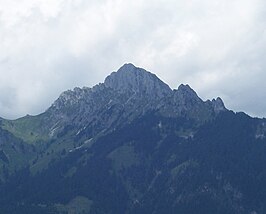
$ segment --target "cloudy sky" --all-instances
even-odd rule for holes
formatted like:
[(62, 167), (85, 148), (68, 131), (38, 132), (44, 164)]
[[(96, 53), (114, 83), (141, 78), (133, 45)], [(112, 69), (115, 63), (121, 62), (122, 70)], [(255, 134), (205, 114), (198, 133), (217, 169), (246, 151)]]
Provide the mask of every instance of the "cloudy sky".
[(244, 111), (254, 116), (266, 117), (266, 0), (130, 0), (0, 0), (0, 117), (12, 119), (28, 114), (39, 114), (49, 107), (62, 91), (79, 86), (92, 86), (103, 81), (106, 75), (115, 70), (127, 62), (131, 62), (137, 66), (142, 67), (154, 73), (173, 88), (177, 88), (180, 83), (188, 83), (199, 95), (204, 100), (219, 96), (223, 99), (227, 107), (236, 111)]

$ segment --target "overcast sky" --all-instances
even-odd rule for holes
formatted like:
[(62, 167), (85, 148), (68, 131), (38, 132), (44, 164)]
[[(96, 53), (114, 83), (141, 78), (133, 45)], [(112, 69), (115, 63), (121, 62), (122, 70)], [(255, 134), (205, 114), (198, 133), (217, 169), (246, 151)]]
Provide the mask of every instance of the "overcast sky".
[(244, 111), (253, 116), (266, 117), (266, 0), (128, 0), (0, 0), (0, 117), (12, 119), (29, 114), (35, 115), (45, 111), (63, 91), (78, 86), (92, 86), (104, 80), (105, 76), (117, 69), (125, 63), (130, 62), (154, 73), (173, 88), (177, 88), (179, 84), (184, 83), (189, 84), (198, 94), (204, 100), (219, 96), (223, 99), (227, 107), (235, 111)]

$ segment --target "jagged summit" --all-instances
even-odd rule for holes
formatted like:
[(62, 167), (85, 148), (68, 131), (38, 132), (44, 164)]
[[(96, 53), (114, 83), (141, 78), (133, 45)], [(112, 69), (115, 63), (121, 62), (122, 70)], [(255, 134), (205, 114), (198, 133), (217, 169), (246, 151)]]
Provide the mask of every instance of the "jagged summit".
[(169, 95), (172, 91), (169, 86), (159, 79), (156, 75), (149, 72), (141, 68), (139, 68), (130, 63), (124, 65), (116, 72), (111, 73), (105, 80), (104, 82), (105, 86), (109, 87), (116, 90), (120, 91), (129, 92), (127, 91), (133, 92), (140, 95), (147, 95), (152, 97), (157, 96), (157, 97), (161, 97)]
[[(70, 114), (72, 118), (80, 118), (80, 120), (90, 120), (96, 114), (98, 115), (104, 112), (108, 109), (116, 109), (118, 116), (123, 111), (127, 116), (128, 114), (137, 115), (152, 110), (158, 110), (163, 112), (167, 115), (175, 115), (177, 116), (184, 112), (191, 113), (193, 110), (193, 117), (197, 117), (199, 116), (197, 112), (213, 112), (218, 113), (226, 109), (220, 97), (211, 101), (204, 102), (190, 86), (182, 84), (177, 89), (173, 90), (165, 83), (159, 79), (156, 75), (142, 68), (137, 67), (130, 63), (125, 64), (115, 72), (106, 77), (104, 83), (101, 83), (91, 88), (77, 88), (63, 92), (50, 108), (51, 112), (56, 111), (60, 117), (68, 118)], [(68, 116), (64, 116), (66, 113)]]
[(226, 108), (223, 101), (220, 97), (216, 97), (218, 98), (212, 100), (211, 103), (212, 101), (212, 105), (213, 107), (215, 112), (225, 111), (226, 109)]
[[(124, 65), (119, 68), (118, 72), (133, 72), (137, 70), (139, 68), (134, 65), (135, 64), (129, 63), (125, 63)], [(139, 69), (141, 69), (140, 67)]]
[(178, 87), (178, 88), (176, 92), (179, 96), (180, 97), (185, 98), (191, 100), (203, 101), (198, 97), (198, 96), (196, 92), (187, 84), (186, 85), (182, 84)]
[(53, 108), (59, 109), (63, 106), (72, 105), (78, 102), (86, 96), (91, 90), (92, 89), (88, 87), (78, 88), (80, 87), (76, 87), (72, 90), (68, 90), (63, 92), (59, 97), (52, 105)]

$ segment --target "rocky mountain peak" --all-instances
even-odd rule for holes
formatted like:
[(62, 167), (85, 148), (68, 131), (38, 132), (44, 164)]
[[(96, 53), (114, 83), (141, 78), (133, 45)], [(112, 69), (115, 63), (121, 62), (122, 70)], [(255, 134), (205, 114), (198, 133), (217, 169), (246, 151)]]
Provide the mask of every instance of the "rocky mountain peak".
[(199, 98), (196, 92), (187, 84), (186, 85), (182, 84), (178, 87), (178, 92), (184, 96), (194, 98), (199, 99)]
[(80, 87), (76, 87), (72, 90), (68, 90), (63, 92), (59, 97), (52, 105), (55, 109), (60, 109), (61, 107), (75, 104), (79, 102), (79, 100), (84, 99), (88, 93), (88, 92), (92, 90), (92, 89), (88, 87), (78, 88)]
[(105, 86), (121, 92), (132, 92), (141, 96), (158, 97), (160, 98), (169, 95), (172, 91), (169, 86), (160, 80), (156, 75), (149, 72), (141, 68), (136, 67), (132, 64), (125, 64), (116, 72), (111, 73), (105, 80), (104, 82)]
[(182, 84), (177, 88), (179, 89), (175, 90), (175, 98), (181, 102), (183, 101), (184, 103), (189, 102), (194, 102), (192, 103), (198, 102), (202, 102), (202, 101), (198, 96), (196, 92), (187, 84), (186, 85)]
[[(195, 91), (188, 85), (181, 84), (176, 90), (172, 90), (169, 86), (159, 79), (156, 75), (137, 67), (132, 64), (124, 64), (121, 68), (107, 76), (104, 82), (97, 85), (91, 88), (84, 87), (82, 88), (76, 88), (63, 92), (57, 100), (53, 104), (49, 110), (56, 121), (62, 118), (66, 118), (71, 124), (75, 120), (81, 127), (82, 125), (80, 121), (87, 123), (93, 119), (97, 114), (99, 118), (108, 118), (113, 121), (124, 112), (124, 118), (129, 120), (128, 115), (131, 115), (133, 118), (150, 110), (159, 109), (167, 115), (173, 115), (177, 116), (185, 112), (189, 115), (194, 115), (194, 117), (200, 117), (199, 112), (205, 112), (214, 111), (217, 113), (226, 109), (220, 97), (212, 101), (204, 102), (200, 99)], [(103, 120), (103, 124), (110, 124)]]
[(129, 63), (125, 63), (124, 65), (120, 67), (118, 71), (121, 72), (134, 72), (139, 68), (134, 65), (135, 64)]
[(220, 97), (216, 97), (218, 98), (214, 99), (211, 101), (212, 103), (213, 108), (216, 113), (217, 111), (217, 113), (221, 111), (225, 111), (226, 109), (225, 105), (224, 105), (223, 101)]

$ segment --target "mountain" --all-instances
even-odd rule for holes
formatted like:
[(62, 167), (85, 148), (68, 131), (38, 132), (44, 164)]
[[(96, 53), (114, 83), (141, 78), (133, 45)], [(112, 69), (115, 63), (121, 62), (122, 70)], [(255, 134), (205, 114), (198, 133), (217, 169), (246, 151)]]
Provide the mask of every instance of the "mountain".
[(264, 166), (266, 162), (266, 119), (253, 118), (243, 113), (236, 113), (227, 109), (221, 98), (203, 101), (189, 85), (182, 85), (173, 90), (155, 75), (132, 64), (125, 64), (116, 72), (111, 73), (103, 82), (91, 88), (85, 87), (63, 92), (55, 102), (42, 114), (35, 116), (28, 116), (14, 120), (0, 119), (0, 213), (29, 214), (34, 213), (108, 213), (112, 214), (123, 213), (150, 213), (159, 214), (163, 213), (214, 214), (258, 214), (266, 212), (266, 170)]

